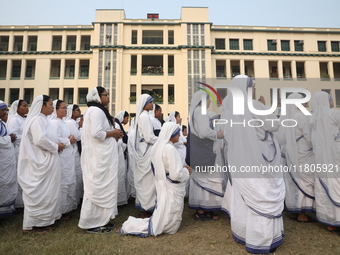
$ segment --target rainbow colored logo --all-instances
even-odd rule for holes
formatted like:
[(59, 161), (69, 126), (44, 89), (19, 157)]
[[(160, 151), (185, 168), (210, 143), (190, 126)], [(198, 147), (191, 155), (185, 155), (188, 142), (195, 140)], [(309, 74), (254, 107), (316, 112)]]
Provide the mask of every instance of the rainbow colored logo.
[(219, 101), (220, 105), (222, 105), (222, 101), (220, 96), (216, 90), (211, 86), (207, 84), (200, 82), (196, 82), (198, 83), (208, 88), (209, 89), (201, 88), (198, 89), (202, 90), (208, 94), (213, 102), (217, 105), (217, 100)]

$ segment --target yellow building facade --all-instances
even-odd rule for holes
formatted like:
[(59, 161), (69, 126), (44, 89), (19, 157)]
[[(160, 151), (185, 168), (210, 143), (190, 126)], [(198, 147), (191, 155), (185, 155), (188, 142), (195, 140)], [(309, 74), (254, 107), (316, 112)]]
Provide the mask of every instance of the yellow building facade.
[[(146, 19), (126, 19), (124, 10), (96, 10), (96, 17), (92, 25), (68, 26), (0, 26), (0, 99), (10, 104), (17, 99), (25, 99), (30, 104), (36, 95), (47, 94), (54, 98), (63, 99), (68, 104), (78, 104), (85, 110), (87, 92), (92, 88), (99, 85), (109, 90), (111, 103), (110, 110), (113, 115), (122, 109), (135, 114), (136, 99), (143, 93), (148, 93), (154, 96), (155, 102), (160, 104), (165, 116), (172, 111), (178, 110), (186, 121), (191, 96), (199, 86), (198, 82), (205, 82), (212, 85), (228, 83), (235, 75), (244, 74), (251, 76), (256, 82), (256, 96), (263, 95), (270, 104), (271, 88), (294, 87), (306, 88), (312, 93), (321, 90), (326, 91), (332, 95), (336, 104), (340, 108), (340, 28), (317, 28), (238, 26), (216, 25), (209, 22), (208, 7), (182, 7), (180, 19), (161, 19), (158, 14), (144, 14)], [(226, 92), (220, 91), (222, 97)]]

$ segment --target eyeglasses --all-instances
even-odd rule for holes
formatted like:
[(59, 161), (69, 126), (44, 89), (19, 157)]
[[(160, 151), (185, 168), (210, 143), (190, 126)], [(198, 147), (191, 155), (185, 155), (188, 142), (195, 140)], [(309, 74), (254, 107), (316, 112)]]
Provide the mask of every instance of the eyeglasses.
[(109, 97), (109, 94), (101, 94), (101, 96), (104, 96)]
[(5, 113), (7, 113), (8, 115), (9, 111), (8, 109), (4, 110), (6, 109), (0, 109), (1, 110)]
[(58, 108), (61, 109), (66, 110), (67, 108), (68, 107), (64, 107), (62, 108)]

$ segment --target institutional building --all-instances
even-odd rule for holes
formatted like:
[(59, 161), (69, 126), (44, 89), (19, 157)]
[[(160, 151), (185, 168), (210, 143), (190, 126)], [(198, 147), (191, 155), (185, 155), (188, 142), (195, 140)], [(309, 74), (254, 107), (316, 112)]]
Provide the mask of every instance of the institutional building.
[[(38, 26), (0, 26), (0, 99), (10, 104), (16, 99), (23, 98), (30, 104), (36, 95), (47, 94), (54, 99), (63, 99), (68, 104), (78, 104), (85, 110), (87, 92), (92, 88), (99, 85), (109, 90), (110, 96), (110, 110), (113, 115), (122, 109), (135, 114), (136, 98), (143, 93), (150, 93), (161, 106), (165, 115), (175, 110), (179, 111), (185, 120), (188, 116), (188, 106), (192, 95), (200, 85), (196, 82), (205, 82), (212, 85), (229, 83), (234, 75), (245, 74), (253, 77), (256, 83), (256, 96), (263, 95), (270, 105), (272, 87), (295, 87), (306, 88), (312, 93), (321, 90), (326, 91), (332, 95), (336, 104), (340, 108), (340, 28), (265, 27), (261, 26), (238, 26), (216, 25), (209, 22), (208, 7), (183, 7), (180, 19), (161, 19), (162, 13), (145, 13), (145, 18), (135, 19), (126, 19), (124, 10), (96, 10), (96, 20), (90, 25)], [(217, 89), (222, 97), (226, 94), (225, 90)]]

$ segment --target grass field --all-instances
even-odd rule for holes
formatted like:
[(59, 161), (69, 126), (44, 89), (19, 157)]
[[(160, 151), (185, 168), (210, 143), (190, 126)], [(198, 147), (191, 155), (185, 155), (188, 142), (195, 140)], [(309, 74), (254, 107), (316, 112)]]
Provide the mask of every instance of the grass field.
[[(138, 210), (131, 204), (119, 207), (119, 214), (116, 219), (111, 221), (116, 225), (116, 229), (108, 235), (88, 234), (77, 226), (79, 218), (80, 209), (71, 213), (72, 217), (69, 221), (55, 223), (54, 230), (43, 234), (36, 233), (22, 234), (22, 228), (23, 213), (18, 211), (17, 215), (0, 217), (0, 254), (124, 254), (143, 254), (147, 255), (158, 254), (200, 254), (204, 255), (215, 254), (248, 254), (244, 246), (235, 242), (232, 236), (228, 216), (219, 212), (220, 217), (219, 221), (196, 221), (193, 216), (195, 212), (187, 208), (187, 202), (183, 214), (183, 220), (179, 231), (174, 235), (162, 235), (155, 237), (142, 238), (134, 236), (121, 236), (116, 232), (129, 215), (138, 216)], [(320, 223), (299, 223), (289, 219), (288, 214), (284, 212), (284, 220), (285, 236), (283, 245), (279, 246), (275, 254), (327, 255), (340, 254), (340, 235), (333, 233), (327, 232), (324, 225)]]

